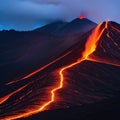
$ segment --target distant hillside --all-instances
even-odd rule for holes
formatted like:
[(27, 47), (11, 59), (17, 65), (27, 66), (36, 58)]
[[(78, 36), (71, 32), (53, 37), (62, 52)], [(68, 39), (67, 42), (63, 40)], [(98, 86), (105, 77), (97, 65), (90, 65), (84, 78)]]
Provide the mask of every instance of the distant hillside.
[(53, 34), (57, 31), (63, 27), (67, 24), (67, 22), (59, 21), (55, 22), (54, 22), (44, 26), (40, 28), (35, 29), (35, 31), (38, 31), (44, 33), (49, 33)]

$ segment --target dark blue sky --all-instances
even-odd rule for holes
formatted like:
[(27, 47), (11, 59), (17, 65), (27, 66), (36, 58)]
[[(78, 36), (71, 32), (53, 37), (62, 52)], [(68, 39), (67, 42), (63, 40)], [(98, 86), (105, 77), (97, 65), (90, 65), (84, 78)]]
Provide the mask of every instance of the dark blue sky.
[(98, 23), (107, 20), (112, 20), (117, 22), (120, 23), (120, 0), (0, 0), (0, 30), (5, 29), (27, 30), (30, 30), (48, 23), (54, 21), (58, 20), (62, 20), (69, 21), (77, 17), (82, 13), (86, 13), (87, 14), (87, 18), (91, 19), (93, 21)]

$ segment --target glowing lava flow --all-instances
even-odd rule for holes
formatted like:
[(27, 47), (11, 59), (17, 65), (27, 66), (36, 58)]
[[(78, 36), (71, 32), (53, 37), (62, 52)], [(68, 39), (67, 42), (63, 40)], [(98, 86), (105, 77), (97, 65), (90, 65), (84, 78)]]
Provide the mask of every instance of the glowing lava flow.
[(85, 51), (83, 51), (82, 57), (87, 60), (89, 60), (89, 57), (88, 56), (93, 53), (96, 49), (98, 42), (98, 41), (106, 28), (108, 25), (107, 26), (108, 22), (107, 23), (106, 21), (105, 26), (102, 30), (100, 30), (101, 24), (98, 25), (91, 35), (88, 39), (86, 44), (85, 45)]
[(73, 51), (70, 51), (68, 52), (62, 56), (47, 64), (40, 68), (25, 76), (21, 79), (15, 80), (8, 83), (5, 84), (8, 85), (19, 82), (19, 81), (29, 78), (33, 76), (39, 72), (43, 70), (53, 64), (66, 56), (72, 52)]
[(23, 86), (11, 93), (2, 98), (0, 98), (0, 104), (2, 104), (10, 98), (10, 97), (19, 92), (29, 85), (28, 83), (27, 85), (25, 85)]
[[(85, 60), (87, 60), (87, 57), (95, 51), (97, 46), (97, 42), (98, 42), (105, 29), (104, 27), (101, 31), (100, 29), (102, 24), (99, 24), (93, 32), (91, 36), (89, 37), (87, 42), (85, 46), (85, 50), (82, 55), (82, 58), (75, 62), (60, 69), (59, 73), (60, 77), (60, 83), (58, 87), (53, 89), (51, 92), (52, 96), (51, 95), (51, 100), (45, 104), (39, 109), (42, 110), (52, 102), (54, 101), (55, 97), (55, 92), (63, 87), (64, 76), (63, 72), (69, 68), (70, 68), (80, 63)], [(107, 22), (106, 23), (107, 25)]]
[(58, 87), (53, 88), (50, 92), (51, 92), (51, 96), (50, 100), (45, 103), (40, 107), (37, 109), (29, 109), (31, 110), (24, 112), (26, 113), (20, 113), (22, 114), (15, 115), (8, 117), (7, 117), (2, 120), (13, 120), (18, 118), (27, 117), (42, 111), (46, 109), (46, 107), (48, 107), (51, 103), (55, 101), (55, 92), (56, 92), (63, 87), (64, 77), (64, 71), (69, 69), (70, 68), (76, 65), (81, 63), (82, 61), (87, 60), (89, 55), (93, 53), (95, 51), (100, 38), (104, 31), (107, 23), (107, 21), (104, 27), (105, 28), (101, 28), (102, 24), (99, 24), (95, 29), (91, 35), (88, 39), (86, 45), (85, 44), (85, 49), (82, 54), (82, 57), (75, 62), (64, 67), (60, 69), (59, 74), (60, 78), (60, 82), (58, 86)]

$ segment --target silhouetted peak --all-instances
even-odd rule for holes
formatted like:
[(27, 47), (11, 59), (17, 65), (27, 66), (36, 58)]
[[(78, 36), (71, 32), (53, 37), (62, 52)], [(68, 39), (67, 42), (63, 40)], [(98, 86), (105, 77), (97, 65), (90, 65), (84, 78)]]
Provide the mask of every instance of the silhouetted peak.
[(71, 23), (82, 23), (80, 24), (87, 23), (92, 23), (97, 24), (92, 21), (86, 18), (81, 18), (83, 19), (77, 18), (73, 20), (72, 19)]
[(67, 24), (61, 29), (60, 29), (59, 33), (66, 34), (72, 34), (83, 33), (87, 32), (95, 27), (97, 24), (85, 18), (81, 19), (77, 18), (73, 20)]

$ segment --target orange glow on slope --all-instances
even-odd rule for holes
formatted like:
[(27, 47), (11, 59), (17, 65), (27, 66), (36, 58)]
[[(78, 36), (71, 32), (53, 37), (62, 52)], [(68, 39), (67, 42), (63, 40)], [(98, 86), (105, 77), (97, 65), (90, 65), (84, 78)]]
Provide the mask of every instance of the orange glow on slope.
[(101, 24), (99, 24), (93, 32), (93, 34), (91, 34), (91, 35), (88, 39), (87, 43), (85, 45), (85, 52), (84, 50), (82, 55), (83, 59), (88, 59), (88, 56), (93, 53), (96, 49), (98, 43), (98, 39), (99, 40), (101, 36), (104, 31), (104, 30), (103, 28), (101, 32), (100, 30)]
[(97, 59), (90, 58), (87, 60), (92, 61), (98, 63), (102, 63), (110, 65), (116, 66), (120, 67), (120, 64), (116, 63), (112, 62), (114, 61), (110, 62), (112, 61), (108, 61), (98, 58), (100, 59), (95, 60)]
[(0, 104), (4, 103), (6, 101), (12, 96), (18, 92), (19, 92), (24, 89), (24, 88), (28, 86), (28, 85), (29, 84), (25, 85), (11, 93), (2, 98), (0, 98)]
[(113, 26), (111, 26), (112, 28), (118, 32), (120, 32), (120, 30), (116, 28)]
[[(93, 32), (91, 36), (89, 37), (85, 46), (85, 50), (82, 55), (82, 58), (71, 64), (64, 67), (60, 69), (59, 73), (60, 77), (60, 83), (58, 87), (53, 89), (51, 92), (52, 94), (51, 99), (52, 100), (43, 105), (41, 110), (45, 108), (47, 106), (52, 102), (53, 102), (55, 98), (55, 93), (54, 95), (55, 92), (63, 87), (64, 76), (63, 72), (68, 69), (80, 63), (85, 60), (87, 60), (87, 57), (95, 51), (97, 46), (97, 42), (98, 42), (101, 36), (105, 29), (105, 28), (101, 30), (100, 29), (100, 28), (102, 24), (99, 24)], [(89, 44), (90, 42), (91, 44), (92, 45)]]
[[(90, 57), (87, 59), (87, 60), (99, 63), (102, 63), (110, 65), (117, 66), (118, 66), (119, 68), (120, 64), (119, 65), (120, 61), (119, 63), (113, 60), (109, 61), (109, 60), (102, 59), (95, 56), (93, 57), (88, 56)], [(106, 36), (107, 36), (110, 41), (111, 39), (112, 44), (114, 45), (119, 49), (120, 49), (120, 45), (119, 47), (118, 43), (115, 42), (109, 34), (109, 30), (106, 34)], [(107, 21), (105, 25), (105, 29), (108, 29), (109, 21)], [(118, 32), (119, 32), (119, 29), (118, 29), (111, 25), (112, 29), (113, 29)], [(102, 47), (102, 46), (101, 45), (101, 47)]]
[(71, 53), (71, 51), (69, 51), (69, 52), (62, 56), (51, 62), (37, 70), (29, 74), (22, 78), (23, 79), (29, 78), (30, 77), (41, 71), (54, 63), (58, 61), (64, 57)]
[(109, 21), (107, 21), (106, 20), (105, 29), (109, 29), (108, 28)]
[(70, 51), (68, 52), (64, 55), (58, 58), (51, 62), (40, 68), (25, 76), (21, 79), (12, 81), (8, 83), (5, 84), (8, 85), (9, 85), (20, 81), (31, 77), (34, 76), (34, 75), (48, 67), (54, 63), (58, 61), (72, 52), (73, 51)]
[(42, 111), (46, 109), (51, 103), (55, 101), (55, 92), (56, 92), (63, 87), (64, 77), (64, 71), (69, 69), (70, 68), (71, 68), (76, 65), (81, 63), (82, 61), (87, 60), (89, 55), (93, 53), (96, 49), (98, 42), (101, 36), (105, 29), (105, 26), (101, 31), (101, 25), (103, 24), (99, 24), (92, 33), (90, 37), (88, 39), (86, 44), (85, 45), (85, 49), (82, 54), (82, 57), (75, 62), (64, 67), (59, 70), (60, 81), (58, 85), (59, 86), (54, 88), (50, 91), (51, 95), (50, 100), (45, 103), (37, 109), (30, 109), (24, 113), (20, 113), (20, 114), (8, 117), (3, 120), (13, 120), (18, 118), (27, 117)]

